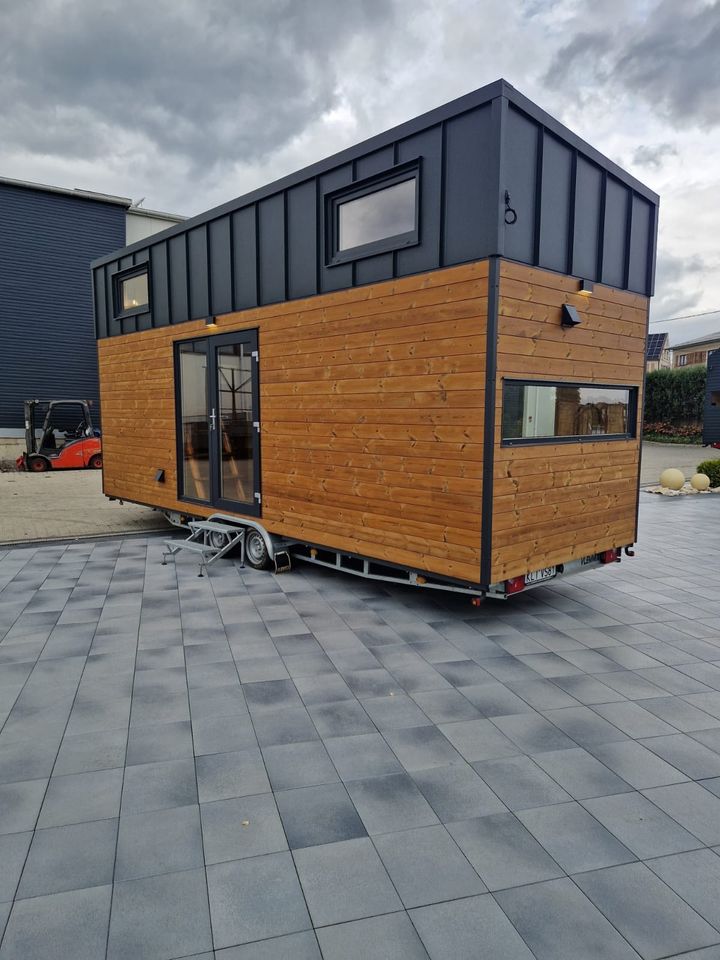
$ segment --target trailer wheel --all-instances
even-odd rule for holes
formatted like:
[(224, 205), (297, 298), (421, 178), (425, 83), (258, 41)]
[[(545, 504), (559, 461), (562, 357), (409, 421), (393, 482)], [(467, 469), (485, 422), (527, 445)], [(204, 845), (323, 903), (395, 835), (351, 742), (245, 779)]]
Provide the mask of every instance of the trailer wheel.
[(269, 555), (266, 543), (261, 533), (254, 529), (248, 529), (245, 538), (245, 560), (248, 565), (254, 569), (261, 570), (269, 567)]
[(88, 462), (88, 468), (93, 469), (102, 469), (103, 463), (102, 454), (96, 454), (91, 456)]
[(50, 467), (49, 461), (45, 457), (39, 456), (29, 456), (27, 459), (27, 469), (31, 472), (46, 472)]

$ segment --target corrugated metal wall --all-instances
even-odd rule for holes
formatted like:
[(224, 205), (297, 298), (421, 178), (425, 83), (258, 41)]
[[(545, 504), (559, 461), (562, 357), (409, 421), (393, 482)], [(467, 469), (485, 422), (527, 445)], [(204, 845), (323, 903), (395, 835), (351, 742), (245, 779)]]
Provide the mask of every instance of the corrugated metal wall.
[(120, 205), (93, 201), (49, 192), (0, 184), (0, 429), (20, 430), (23, 426), (23, 400), (34, 397), (98, 399), (97, 359), (89, 269), (92, 260), (117, 248), (125, 239), (125, 208)]
[[(111, 336), (366, 284), (497, 255), (645, 294), (652, 292), (655, 245), (657, 197), (504, 83), (500, 81), (283, 180), (162, 233), (155, 243), (137, 244), (95, 266), (94, 277), (98, 337)], [(339, 189), (418, 158), (421, 162), (419, 244), (330, 266), (325, 234), (327, 197)], [(151, 294), (150, 313), (114, 320), (112, 298), (113, 275), (120, 269), (150, 261)], [(509, 225), (505, 212), (505, 192), (518, 219)]]
[(720, 443), (720, 403), (717, 399), (720, 395), (720, 349), (708, 353), (707, 387), (706, 398), (704, 408), (703, 437), (703, 444)]

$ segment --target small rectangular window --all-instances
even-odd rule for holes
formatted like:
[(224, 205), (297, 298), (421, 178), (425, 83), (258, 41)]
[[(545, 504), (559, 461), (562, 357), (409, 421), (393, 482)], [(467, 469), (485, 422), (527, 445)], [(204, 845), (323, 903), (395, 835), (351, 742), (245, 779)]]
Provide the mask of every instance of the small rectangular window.
[(149, 293), (148, 270), (147, 265), (116, 274), (114, 281), (114, 313), (116, 317), (128, 316), (149, 311)]
[(502, 442), (508, 444), (516, 444), (558, 440), (579, 440), (609, 438), (629, 438), (635, 436), (635, 414), (637, 402), (637, 388), (588, 384), (529, 382), (505, 380), (503, 386)]
[(679, 366), (683, 366), (687, 364), (687, 355), (680, 355), (678, 360), (678, 364)]
[(357, 185), (329, 197), (327, 211), (328, 261), (331, 265), (415, 244), (419, 241), (418, 211), (419, 207), (419, 167), (417, 163), (398, 172)]

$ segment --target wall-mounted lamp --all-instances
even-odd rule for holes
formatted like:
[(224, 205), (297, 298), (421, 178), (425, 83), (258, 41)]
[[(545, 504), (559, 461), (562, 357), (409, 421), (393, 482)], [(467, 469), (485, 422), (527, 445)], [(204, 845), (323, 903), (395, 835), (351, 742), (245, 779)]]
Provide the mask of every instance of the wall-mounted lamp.
[(594, 283), (588, 280), (581, 280), (579, 290), (580, 293), (588, 295), (592, 293), (594, 289)]
[(582, 321), (576, 308), (568, 303), (562, 305), (561, 320), (562, 327), (573, 327), (579, 325)]
[(209, 316), (207, 317), (206, 318), (206, 326), (210, 327), (214, 327), (217, 325), (215, 316)]
[(155, 480), (156, 482), (161, 483), (165, 483), (165, 470), (161, 468), (156, 471)]

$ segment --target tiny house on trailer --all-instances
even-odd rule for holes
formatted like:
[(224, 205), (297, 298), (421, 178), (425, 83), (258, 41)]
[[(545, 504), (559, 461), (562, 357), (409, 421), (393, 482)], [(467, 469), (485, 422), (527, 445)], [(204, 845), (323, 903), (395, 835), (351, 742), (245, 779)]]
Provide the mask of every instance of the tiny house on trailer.
[(175, 522), (214, 516), (245, 527), (247, 562), (261, 566), (279, 551), (360, 574), (501, 597), (570, 571), (613, 561), (636, 540), (641, 416), (649, 297), (653, 290), (658, 197), (501, 80), (301, 171), (93, 263), (103, 427), (105, 495), (160, 508)]

